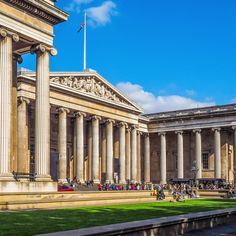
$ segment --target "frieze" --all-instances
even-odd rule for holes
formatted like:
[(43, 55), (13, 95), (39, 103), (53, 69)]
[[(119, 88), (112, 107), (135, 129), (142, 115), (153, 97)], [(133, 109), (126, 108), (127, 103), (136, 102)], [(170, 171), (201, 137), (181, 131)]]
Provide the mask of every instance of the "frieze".
[(123, 99), (118, 95), (109, 87), (102, 82), (98, 80), (95, 76), (57, 76), (53, 77), (50, 77), (50, 82), (62, 85), (67, 87), (72, 88), (84, 93), (88, 94), (108, 100), (113, 101), (117, 103), (121, 103), (125, 105), (130, 105)]

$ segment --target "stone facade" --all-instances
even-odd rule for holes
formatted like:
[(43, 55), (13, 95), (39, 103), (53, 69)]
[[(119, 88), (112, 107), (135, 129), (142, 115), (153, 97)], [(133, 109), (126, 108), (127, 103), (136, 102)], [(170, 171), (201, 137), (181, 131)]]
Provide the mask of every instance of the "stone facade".
[[(192, 171), (195, 161), (198, 169), (197, 174), (197, 178), (223, 178), (230, 182), (232, 182), (235, 178), (235, 129), (234, 127), (236, 119), (236, 104), (211, 107), (161, 113), (146, 115), (149, 119), (148, 128), (150, 134), (151, 160), (151, 180), (161, 179), (161, 154), (162, 146), (160, 138), (160, 134), (165, 133), (166, 145), (165, 151), (167, 160), (166, 167), (166, 171), (167, 179), (182, 177), (187, 178), (194, 178), (194, 172)], [(157, 168), (158, 172), (155, 171)]]
[[(105, 182), (110, 183), (114, 182), (124, 184), (128, 181), (139, 182), (158, 182), (165, 183), (172, 178), (193, 178), (193, 163), (196, 169), (196, 178), (223, 178), (232, 182), (236, 173), (236, 128), (236, 104), (206, 108), (142, 115), (143, 111), (140, 107), (124, 95), (100, 75), (94, 71), (50, 73), (50, 56), (56, 56), (56, 51), (53, 47), (53, 26), (66, 20), (68, 15), (54, 6), (54, 1), (48, 0), (0, 0), (0, 160), (0, 192), (36, 191), (55, 191), (58, 180), (68, 178), (72, 179), (76, 177), (82, 183), (87, 180), (92, 180), (96, 183)], [(17, 74), (17, 64), (22, 61), (21, 55), (27, 53), (36, 54), (36, 72), (22, 71)], [(12, 171), (23, 173), (36, 173), (36, 182), (16, 182), (13, 176)]]

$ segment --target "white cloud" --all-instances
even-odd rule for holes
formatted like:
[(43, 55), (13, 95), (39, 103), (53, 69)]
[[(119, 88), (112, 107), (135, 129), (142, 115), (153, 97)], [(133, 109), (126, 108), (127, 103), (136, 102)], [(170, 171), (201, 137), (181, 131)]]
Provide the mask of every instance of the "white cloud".
[(81, 4), (88, 4), (94, 1), (92, 0), (74, 0), (74, 2), (80, 5)]
[(78, 13), (82, 12), (81, 11), (81, 6), (82, 4), (86, 5), (94, 1), (95, 0), (73, 0), (69, 5), (65, 7), (65, 10), (70, 12), (74, 11)]
[(121, 82), (116, 85), (116, 87), (143, 108), (145, 113), (151, 113), (176, 110), (193, 108), (211, 106), (215, 105), (215, 103), (213, 102), (200, 102), (189, 98), (176, 95), (164, 96), (156, 96), (150, 92), (144, 91), (143, 87), (137, 84), (133, 84), (129, 82)]
[(110, 22), (111, 21), (111, 17), (117, 14), (116, 8), (117, 8), (115, 3), (112, 1), (104, 1), (101, 6), (96, 7), (92, 7), (87, 9), (86, 11), (89, 18), (88, 22), (93, 26), (103, 26)]

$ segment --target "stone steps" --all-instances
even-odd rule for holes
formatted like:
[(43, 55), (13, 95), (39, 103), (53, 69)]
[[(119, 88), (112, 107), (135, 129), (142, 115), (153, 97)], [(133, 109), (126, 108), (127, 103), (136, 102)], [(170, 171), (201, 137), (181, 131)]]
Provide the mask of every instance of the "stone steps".
[(0, 194), (0, 202), (6, 202), (17, 201), (22, 200), (20, 201), (39, 200), (45, 200), (47, 199), (52, 200), (61, 199), (61, 200), (65, 199), (69, 199), (88, 198), (86, 199), (95, 198), (99, 198), (120, 197), (125, 196), (134, 197), (138, 197), (145, 196), (143, 197), (151, 196), (151, 191), (110, 191), (100, 192), (98, 191), (80, 192), (74, 191), (76, 192), (65, 192), (45, 193), (14, 193)]
[(135, 203), (152, 202), (156, 201), (156, 197), (151, 195), (149, 191), (133, 191), (135, 192), (127, 191), (121, 192), (110, 192), (76, 193), (59, 193), (37, 194), (19, 194), (18, 198), (12, 194), (0, 195), (0, 210), (11, 210), (34, 209), (60, 208), (65, 207), (75, 207), (90, 206), (99, 205), (116, 204)]

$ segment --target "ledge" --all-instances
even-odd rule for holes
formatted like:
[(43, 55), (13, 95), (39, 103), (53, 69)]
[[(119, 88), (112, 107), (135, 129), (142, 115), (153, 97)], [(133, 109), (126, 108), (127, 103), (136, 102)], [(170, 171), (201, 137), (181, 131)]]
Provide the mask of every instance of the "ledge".
[(203, 212), (180, 215), (176, 216), (166, 217), (148, 220), (140, 221), (136, 221), (127, 223), (117, 224), (95, 227), (81, 229), (54, 233), (40, 235), (43, 236), (70, 236), (101, 235), (167, 235), (166, 232), (168, 232), (168, 235), (176, 235), (186, 233), (191, 231), (203, 229), (208, 228), (212, 228), (218, 225), (235, 222), (236, 216), (236, 208), (231, 208), (227, 209)]

